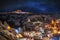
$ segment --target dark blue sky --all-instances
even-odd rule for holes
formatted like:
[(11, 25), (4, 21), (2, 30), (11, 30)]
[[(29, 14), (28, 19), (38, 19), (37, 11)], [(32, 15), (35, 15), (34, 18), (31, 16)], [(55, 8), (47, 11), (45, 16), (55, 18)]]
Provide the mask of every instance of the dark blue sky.
[(3, 0), (1, 6), (2, 4), (2, 7), (0, 11), (1, 12), (6, 12), (15, 10), (20, 9), (23, 11), (30, 12), (43, 13), (49, 13), (47, 12), (52, 13), (60, 13), (60, 1), (58, 0)]

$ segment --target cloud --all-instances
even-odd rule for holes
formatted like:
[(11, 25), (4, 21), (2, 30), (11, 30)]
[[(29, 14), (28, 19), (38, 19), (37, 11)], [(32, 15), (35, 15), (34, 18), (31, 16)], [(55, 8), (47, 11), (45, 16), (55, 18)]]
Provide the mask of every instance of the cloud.
[(3, 11), (11, 11), (20, 9), (24, 11), (35, 12), (40, 12), (38, 13), (43, 12), (41, 13), (48, 12), (55, 12), (59, 9), (56, 9), (54, 5), (56, 4), (53, 4), (53, 5), (46, 3), (48, 2), (38, 2), (30, 1), (26, 1), (28, 2), (24, 2), (20, 4), (17, 4), (5, 6)]

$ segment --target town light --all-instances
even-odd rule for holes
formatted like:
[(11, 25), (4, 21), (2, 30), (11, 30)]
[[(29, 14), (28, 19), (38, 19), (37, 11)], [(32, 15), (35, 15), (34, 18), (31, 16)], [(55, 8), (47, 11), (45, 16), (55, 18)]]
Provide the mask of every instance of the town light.
[(58, 31), (58, 34), (60, 34), (60, 31)]
[(8, 26), (7, 29), (10, 30), (11, 28), (12, 27)]
[(52, 20), (51, 23), (54, 24), (55, 22), (56, 21)]

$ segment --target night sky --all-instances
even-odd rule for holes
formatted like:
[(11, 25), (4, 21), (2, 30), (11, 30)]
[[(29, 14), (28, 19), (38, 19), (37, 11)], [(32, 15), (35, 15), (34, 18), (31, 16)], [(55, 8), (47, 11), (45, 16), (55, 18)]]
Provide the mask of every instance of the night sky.
[(60, 0), (2, 0), (1, 5), (0, 12), (8, 12), (16, 10), (19, 10), (17, 9), (24, 11), (29, 12), (42, 13), (60, 13)]

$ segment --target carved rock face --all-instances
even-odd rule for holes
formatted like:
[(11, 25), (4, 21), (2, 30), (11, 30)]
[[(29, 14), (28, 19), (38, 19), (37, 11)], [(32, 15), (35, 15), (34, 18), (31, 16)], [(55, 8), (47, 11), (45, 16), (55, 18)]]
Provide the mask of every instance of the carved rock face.
[(0, 40), (16, 40), (17, 39), (15, 35), (14, 34), (9, 32), (10, 31), (5, 30), (1, 30), (0, 33)]
[[(44, 23), (49, 23), (50, 22), (52, 18), (48, 15), (47, 16), (45, 15), (30, 15), (26, 17), (25, 15), (26, 18), (21, 21), (23, 21), (23, 25), (24, 25), (26, 29), (31, 29), (34, 30), (32, 29), (40, 30), (39, 29), (40, 26), (43, 27)], [(36, 29), (36, 26), (38, 26), (38, 28)], [(23, 18), (24, 18), (24, 17), (23, 16)], [(49, 18), (48, 19), (48, 17), (49, 17)]]

